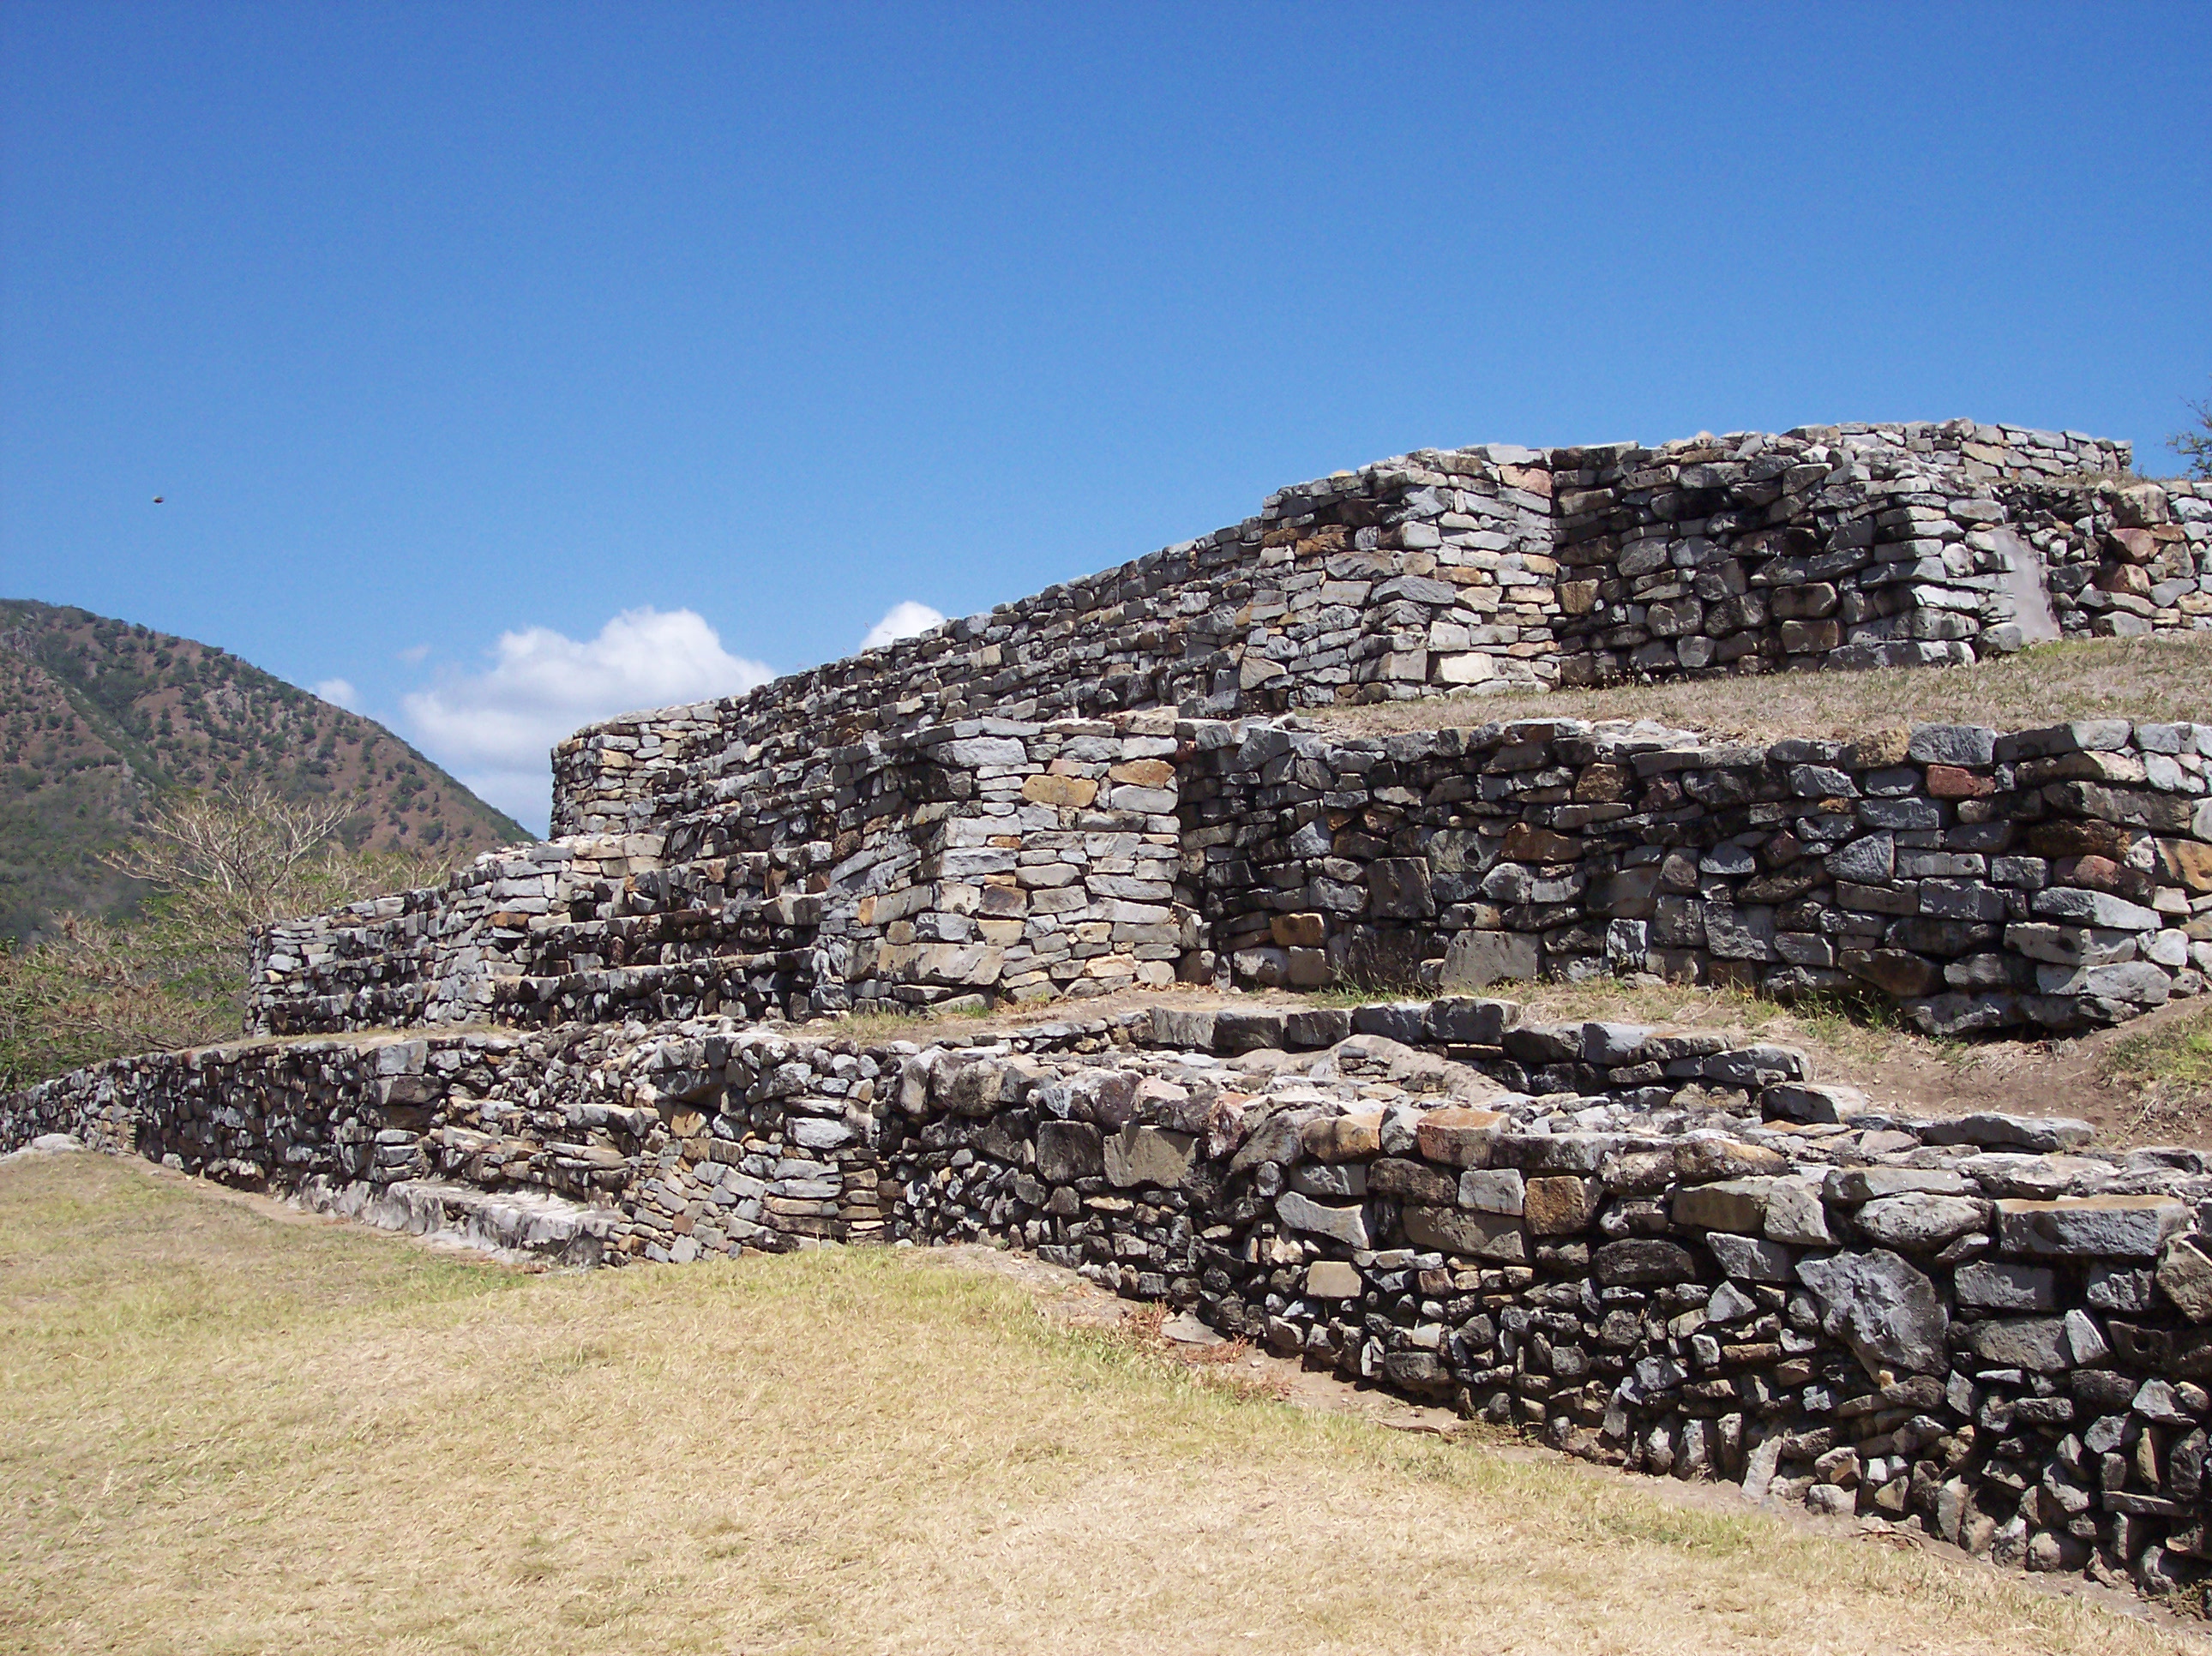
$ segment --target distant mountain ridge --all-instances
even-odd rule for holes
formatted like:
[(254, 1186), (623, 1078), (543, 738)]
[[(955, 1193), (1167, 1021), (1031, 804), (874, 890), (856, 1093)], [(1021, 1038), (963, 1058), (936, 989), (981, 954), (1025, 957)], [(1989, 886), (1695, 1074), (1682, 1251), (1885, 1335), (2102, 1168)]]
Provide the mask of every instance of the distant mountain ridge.
[(220, 649), (75, 608), (0, 598), (0, 937), (27, 936), (66, 910), (119, 914), (137, 901), (132, 883), (100, 862), (100, 852), (123, 842), (149, 804), (166, 792), (258, 776), (286, 797), (360, 796), (340, 834), (353, 847), (450, 849), (454, 858), (534, 837), (380, 725), (325, 701)]

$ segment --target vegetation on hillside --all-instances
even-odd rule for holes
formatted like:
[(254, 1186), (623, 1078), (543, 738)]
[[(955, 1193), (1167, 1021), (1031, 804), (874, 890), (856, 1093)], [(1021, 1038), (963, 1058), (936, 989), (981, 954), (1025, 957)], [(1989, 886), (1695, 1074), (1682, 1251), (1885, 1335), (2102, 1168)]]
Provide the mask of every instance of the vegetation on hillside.
[(153, 888), (112, 858), (164, 799), (252, 783), (283, 802), (337, 812), (334, 837), (351, 852), (428, 854), (452, 863), (530, 835), (381, 726), (307, 694), (218, 649), (84, 611), (18, 600), (0, 600), (0, 939), (58, 930), (66, 913), (127, 925)]
[(46, 934), (0, 950), (0, 1092), (112, 1057), (233, 1040), (241, 1029), (249, 934), (270, 921), (441, 879), (453, 860), (438, 849), (355, 849), (340, 836), (351, 804), (345, 799), (285, 800), (263, 781), (234, 779), (207, 793), (185, 794), (152, 809), (129, 840), (104, 854), (105, 862), (148, 894), (137, 913), (120, 921), (67, 914)]

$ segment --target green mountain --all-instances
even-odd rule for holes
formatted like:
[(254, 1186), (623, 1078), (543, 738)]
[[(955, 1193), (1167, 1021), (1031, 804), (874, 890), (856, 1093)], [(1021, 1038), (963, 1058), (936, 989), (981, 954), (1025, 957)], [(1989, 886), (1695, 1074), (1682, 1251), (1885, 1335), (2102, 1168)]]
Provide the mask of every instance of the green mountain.
[(380, 725), (328, 703), (216, 648), (84, 611), (23, 600), (0, 600), (0, 937), (23, 937), (67, 909), (119, 917), (137, 905), (135, 884), (101, 864), (99, 853), (123, 842), (149, 804), (168, 792), (258, 776), (286, 797), (357, 796), (358, 805), (340, 832), (355, 849), (430, 848), (459, 862), (480, 851), (533, 837)]

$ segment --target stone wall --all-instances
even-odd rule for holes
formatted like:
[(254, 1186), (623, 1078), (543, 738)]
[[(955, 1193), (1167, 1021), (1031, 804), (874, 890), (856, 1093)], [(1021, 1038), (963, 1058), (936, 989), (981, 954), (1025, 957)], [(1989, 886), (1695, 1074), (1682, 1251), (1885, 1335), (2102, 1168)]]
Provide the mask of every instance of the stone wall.
[(288, 1034), (491, 1021), (514, 1025), (728, 1011), (752, 1016), (1099, 992), (1168, 984), (1197, 941), (1172, 901), (1181, 848), (1174, 791), (1175, 720), (1159, 713), (1043, 726), (975, 720), (780, 760), (724, 779), (716, 802), (653, 833), (574, 837), (486, 856), (437, 889), (410, 892), (268, 929), (253, 944), (248, 1023), (255, 1032)]
[(1929, 725), (1860, 739), (1723, 745), (1645, 725), (1555, 720), (1345, 741), (1267, 725), (1198, 749), (1181, 780), (1185, 867), (1217, 961), (1240, 986), (1316, 986), (1339, 979), (1479, 986), (1500, 980), (1651, 973), (1671, 980), (1751, 987), (1784, 999), (1816, 992), (1865, 992), (1895, 1002), (1919, 1028), (1942, 1034), (2014, 1027), (2062, 1030), (2118, 1021), (2177, 994), (2202, 993), (2212, 958), (2212, 726), (2081, 723), (2005, 735), (1983, 727)]
[(1173, 1007), (919, 1046), (798, 1037), (720, 1022), (284, 1042), (119, 1061), (0, 1101), (0, 1149), (50, 1131), (408, 1228), (447, 1228), (577, 1263), (665, 1260), (837, 1241), (989, 1239), (1027, 1247), (1121, 1293), (1183, 1307), (1224, 1333), (1528, 1432), (1589, 1459), (1918, 1527), (2007, 1564), (2124, 1572), (2153, 1591), (2201, 1592), (2212, 1558), (2203, 1466), (2212, 1411), (2212, 1167), (2191, 1149), (2099, 1150), (2082, 1123), (1993, 1115), (1908, 1120), (1872, 1110), (1850, 1088), (1820, 1085), (1791, 1050), (1612, 1023), (1529, 1027), (1510, 1002), (1450, 998), (1340, 1010)]
[[(883, 648), (787, 676), (738, 699), (630, 715), (586, 728), (555, 750), (555, 833), (635, 832), (700, 810), (728, 779), (810, 752), (988, 714), (1031, 723), (1153, 708), (1223, 719), (1333, 704), (1673, 674), (1963, 660), (2035, 635), (2047, 600), (2087, 627), (2115, 610), (2081, 591), (2133, 599), (2134, 568), (2161, 589), (2148, 624), (2183, 628), (2207, 619), (2173, 582), (2207, 579), (2201, 522), (2176, 523), (2163, 494), (2112, 504), (2129, 448), (2083, 436), (1954, 423), (1826, 427), (1638, 447), (1429, 449), (1278, 492), (1242, 524)], [(2016, 516), (2083, 580), (2045, 597), (2036, 551), (2013, 534)], [(2159, 516), (2157, 554), (2100, 525)]]
[(1845, 742), (1723, 744), (1649, 725), (1541, 719), (1349, 740), (1279, 723), (1188, 720), (1153, 713), (1044, 725), (978, 719), (757, 767), (655, 834), (578, 837), (483, 858), (441, 890), (410, 893), (270, 929), (255, 943), (251, 1027), (270, 1034), (489, 1021), (516, 1024), (727, 1011), (749, 1016), (1091, 993), (1182, 980), (1290, 987), (1644, 974), (1791, 996), (1852, 992), (1890, 998), (1927, 1030), (2081, 1029), (2202, 990), (2212, 953), (2212, 726), (2088, 722), (2018, 732), (1932, 725)]
[(2135, 636), (2212, 627), (2212, 482), (2169, 482), (2154, 485), (2104, 479), (1999, 488), (2011, 521), (2040, 563), (2057, 617), (2068, 636)]

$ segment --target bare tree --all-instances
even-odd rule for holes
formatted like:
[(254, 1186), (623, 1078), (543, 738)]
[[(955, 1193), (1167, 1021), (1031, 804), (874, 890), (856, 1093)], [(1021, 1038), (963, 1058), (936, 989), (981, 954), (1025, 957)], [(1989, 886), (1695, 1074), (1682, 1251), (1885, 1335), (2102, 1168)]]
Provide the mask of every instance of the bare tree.
[(249, 937), (259, 926), (442, 878), (451, 863), (431, 852), (370, 853), (349, 852), (336, 833), (356, 804), (350, 799), (290, 802), (257, 780), (167, 801), (150, 813), (127, 846), (107, 857), (111, 866), (153, 887), (142, 919), (119, 926), (67, 916), (56, 934), (15, 949), (0, 949), (0, 1087), (22, 1083), (108, 1057), (234, 1038), (240, 1028)]
[(297, 913), (326, 881), (337, 829), (354, 807), (351, 799), (339, 798), (299, 803), (282, 798), (258, 779), (225, 784), (212, 793), (187, 795), (155, 809), (127, 846), (105, 858), (116, 870), (152, 885), (160, 892), (182, 897), (241, 939), (250, 930)]
[(2196, 428), (2172, 434), (2167, 440), (2169, 446), (2184, 457), (2191, 476), (2201, 478), (2212, 478), (2212, 398), (2186, 403), (2187, 407), (2196, 417)]

